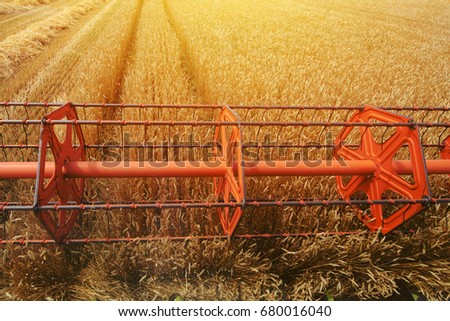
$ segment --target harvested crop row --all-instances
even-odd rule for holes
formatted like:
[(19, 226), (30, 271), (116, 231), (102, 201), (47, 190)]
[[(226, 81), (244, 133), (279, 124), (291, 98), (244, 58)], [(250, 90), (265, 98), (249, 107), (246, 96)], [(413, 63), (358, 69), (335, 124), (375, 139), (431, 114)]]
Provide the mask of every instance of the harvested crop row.
[[(41, 22), (50, 17), (60, 12), (76, 3), (80, 3), (80, 0), (73, 0), (61, 1), (61, 0), (41, 6), (33, 6), (13, 5), (16, 6), (21, 6), (22, 10), (18, 11), (13, 14), (4, 14), (0, 16), (0, 28), (2, 28), (2, 32), (0, 35), (0, 41), (25, 29), (37, 22)], [(9, 6), (12, 4), (4, 4), (4, 6)], [(1, 11), (2, 4), (0, 4), (0, 9)]]
[(3, 2), (10, 3), (12, 3), (24, 5), (31, 5), (35, 6), (43, 4), (47, 4), (56, 0), (3, 0)]
[(142, 10), (142, 15), (138, 22), (135, 43), (129, 64), (128, 63), (121, 94), (121, 101), (129, 103), (140, 103), (144, 102), (161, 103), (174, 103), (187, 104), (194, 103), (195, 100), (189, 86), (189, 80), (184, 74), (183, 67), (181, 63), (182, 52), (180, 43), (172, 29), (165, 14), (163, 6), (160, 1), (145, 1)]
[(136, 12), (137, 6), (137, 1), (116, 1), (110, 3), (92, 20), (80, 30), (70, 43), (59, 52), (55, 53), (54, 57), (34, 78), (29, 80), (18, 92), (13, 98), (14, 100), (59, 101), (64, 101), (69, 99), (73, 101), (111, 101), (116, 95), (118, 82), (121, 76), (124, 56), (126, 52), (133, 24), (132, 18)]
[(33, 6), (38, 6), (44, 4), (46, 4), (52, 2), (52, 0), (4, 0), (0, 2), (0, 13), (1, 15), (10, 14), (18, 12), (21, 12), (29, 10), (33, 8)]
[(0, 55), (2, 58), (0, 65), (0, 78), (6, 78), (11, 76), (20, 63), (27, 59), (36, 55), (41, 52), (50, 41), (56, 36), (59, 31), (64, 29), (75, 23), (79, 18), (105, 2), (104, 0), (86, 0), (86, 1), (68, 8), (54, 16), (42, 22), (35, 23), (25, 30), (7, 38), (0, 43)]
[(0, 93), (1, 99), (6, 100), (10, 100), (33, 79), (50, 63), (54, 60), (58, 53), (63, 52), (65, 47), (72, 42), (78, 36), (81, 29), (82, 29), (92, 21), (98, 20), (98, 16), (107, 5), (107, 4), (94, 10), (79, 19), (76, 24), (69, 28), (61, 31), (45, 48), (41, 53), (31, 59), (26, 59), (14, 73), (14, 77), (10, 77), (4, 80)]
[(0, 14), (5, 15), (3, 14), (8, 14), (18, 12), (25, 11), (29, 9), (29, 7), (22, 5), (18, 4), (0, 3)]

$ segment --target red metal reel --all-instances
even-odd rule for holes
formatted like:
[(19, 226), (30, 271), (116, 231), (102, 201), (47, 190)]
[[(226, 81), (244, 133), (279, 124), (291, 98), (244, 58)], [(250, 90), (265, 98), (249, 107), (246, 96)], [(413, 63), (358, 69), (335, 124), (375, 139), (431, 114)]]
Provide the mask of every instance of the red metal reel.
[[(243, 165), (242, 138), (241, 125), (217, 125), (215, 131), (215, 144), (214, 151), (217, 160), (225, 161), (226, 167), (226, 172), (224, 177), (214, 178), (215, 196), (221, 201), (229, 204), (230, 201), (245, 204), (245, 177)], [(229, 236), (232, 235), (243, 213), (243, 207), (236, 207), (234, 208), (226, 207), (217, 209), (224, 232)], [(219, 116), (219, 121), (224, 122), (234, 122), (239, 123), (239, 118), (228, 106), (224, 106)], [(233, 171), (233, 164), (235, 161), (239, 164), (236, 176)]]
[[(418, 128), (409, 118), (370, 106), (366, 106), (363, 110), (355, 113), (349, 122), (369, 122), (400, 123), (410, 123), (412, 126), (395, 126), (395, 133), (381, 143), (375, 141), (370, 127), (362, 126), (353, 126), (345, 127), (338, 135), (334, 152), (334, 157), (342, 162), (346, 160), (371, 160), (376, 164), (377, 168), (374, 174), (369, 176), (357, 175), (351, 177), (345, 184), (342, 176), (336, 177), (339, 194), (345, 199), (349, 199), (359, 192), (364, 192), (370, 200), (379, 200), (385, 198), (384, 193), (394, 193), (401, 197), (409, 199), (421, 199), (425, 197), (431, 198), (425, 161)], [(370, 230), (377, 230), (381, 228), (382, 233), (386, 234), (419, 212), (425, 207), (421, 204), (410, 204), (406, 205), (390, 215), (383, 213), (383, 206), (379, 204), (371, 204), (369, 213), (359, 212), (360, 219), (367, 225)], [(413, 170), (413, 182), (409, 182), (396, 173), (393, 168), (393, 161), (397, 152), (406, 144), (408, 147)], [(359, 130), (360, 142), (358, 148), (354, 149), (346, 146), (346, 140), (353, 130)]]
[[(36, 181), (35, 199), (34, 204), (37, 206), (49, 205), (49, 202), (56, 201), (60, 205), (65, 205), (69, 202), (75, 202), (80, 203), (83, 197), (84, 179), (70, 179), (64, 177), (63, 166), (65, 162), (78, 161), (85, 161), (86, 159), (84, 147), (85, 143), (80, 126), (75, 124), (59, 125), (58, 126), (51, 124), (51, 120), (78, 120), (75, 108), (69, 102), (60, 108), (50, 113), (44, 117), (41, 131), (39, 157), (38, 173)], [(56, 242), (62, 242), (69, 233), (75, 222), (80, 210), (58, 210), (55, 216), (53, 211), (45, 211), (36, 211), (37, 216), (48, 232)], [(55, 165), (52, 177), (46, 182), (44, 175), (45, 167), (50, 150), (53, 156)]]

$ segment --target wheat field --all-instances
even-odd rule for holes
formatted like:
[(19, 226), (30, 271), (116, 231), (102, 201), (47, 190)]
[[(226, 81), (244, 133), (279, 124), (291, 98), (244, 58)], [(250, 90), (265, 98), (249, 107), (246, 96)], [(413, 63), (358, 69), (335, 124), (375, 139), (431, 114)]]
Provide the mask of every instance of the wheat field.
[[(305, 106), (450, 106), (450, 6), (447, 0), (349, 0), (44, 0), (0, 0), (0, 101), (141, 103), (160, 104), (296, 105)], [(238, 229), (239, 233), (261, 233), (317, 229), (317, 217), (326, 218), (319, 231), (355, 228), (363, 233), (344, 237), (328, 235), (270, 240), (222, 240), (95, 245), (47, 246), (5, 246), (0, 249), (0, 300), (169, 300), (175, 293), (188, 300), (319, 300), (330, 295), (336, 299), (380, 299), (397, 298), (403, 281), (414, 292), (430, 300), (450, 300), (450, 239), (448, 231), (448, 205), (429, 208), (426, 215), (412, 221), (413, 234), (367, 235), (350, 208), (334, 207), (323, 212), (317, 209), (251, 209), (246, 212)], [(203, 235), (220, 233), (214, 211), (178, 210), (113, 211), (86, 211), (74, 232), (79, 237), (127, 237), (176, 234)], [(204, 178), (135, 179), (87, 180), (84, 197), (86, 201), (113, 200), (128, 202), (145, 199), (185, 199), (210, 200), (213, 182)], [(338, 197), (335, 177), (252, 178), (248, 182), (248, 194), (255, 198), (285, 199), (299, 197)], [(125, 108), (118, 110), (83, 108), (78, 112), (88, 119), (169, 120), (213, 120), (214, 115), (201, 109), (195, 110)], [(44, 237), (45, 233), (32, 215), (12, 212), (6, 225), (8, 236)], [(33, 180), (0, 181), (0, 201), (32, 202)], [(317, 141), (322, 134), (319, 128), (301, 130), (273, 127), (265, 133), (277, 141)], [(104, 143), (119, 141), (124, 135), (118, 126), (106, 126), (100, 131), (87, 127), (83, 129), (86, 141)], [(251, 121), (274, 120), (289, 121), (299, 116), (291, 113), (277, 114), (263, 109), (240, 113), (243, 119)], [(436, 175), (429, 180), (436, 196), (450, 197), (450, 178), (446, 175)], [(305, 112), (300, 115), (304, 120), (347, 121), (349, 114)], [(0, 126), (3, 144), (24, 143), (27, 138)], [(136, 126), (127, 126), (127, 140), (138, 142), (145, 140), (143, 130)], [(449, 114), (431, 113), (411, 114), (416, 119), (450, 121)], [(36, 154), (0, 154), (0, 161), (35, 160)], [(202, 143), (212, 135), (210, 129), (196, 128), (194, 138)], [(166, 131), (151, 127), (152, 140), (161, 142), (168, 136)], [(252, 129), (245, 132), (247, 141), (261, 141), (260, 132)], [(36, 109), (25, 114), (31, 118), (42, 118), (48, 110)], [(432, 142), (440, 133), (431, 129), (424, 134), (424, 142)], [(193, 130), (178, 128), (179, 139), (186, 141)], [(438, 149), (425, 150), (427, 159), (439, 159)], [(22, 119), (26, 112), (18, 107), (13, 116)], [(90, 160), (101, 159), (101, 155), (90, 153)], [(283, 157), (273, 150), (270, 158)], [(326, 158), (319, 150), (313, 157)], [(5, 110), (0, 108), (1, 118), (7, 117)], [(190, 157), (186, 150), (179, 157)], [(151, 156), (158, 160), (162, 153)], [(296, 151), (288, 149), (288, 157)], [(139, 157), (137, 150), (130, 157)]]

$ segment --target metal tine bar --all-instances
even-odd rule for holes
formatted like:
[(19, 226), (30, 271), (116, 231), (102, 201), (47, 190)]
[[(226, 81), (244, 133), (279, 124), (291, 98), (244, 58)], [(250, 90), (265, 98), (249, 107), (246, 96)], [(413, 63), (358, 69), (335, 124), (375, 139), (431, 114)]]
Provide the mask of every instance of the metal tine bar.
[[(245, 204), (231, 202), (215, 203), (209, 202), (205, 203), (173, 202), (175, 203), (161, 202), (154, 203), (129, 203), (119, 204), (115, 203), (97, 204), (90, 204), (86, 203), (80, 204), (58, 205), (59, 204), (50, 205), (46, 205), (35, 207), (32, 205), (4, 205), (4, 211), (23, 211), (42, 210), (50, 211), (67, 210), (105, 210), (128, 209), (144, 209), (151, 208), (155, 209), (176, 208), (234, 208), (241, 207)], [(327, 199), (313, 200), (265, 201), (246, 200), (245, 206), (254, 207), (274, 207), (297, 206), (336, 206), (359, 205), (370, 205), (385, 204), (394, 205), (417, 204), (446, 204), (450, 203), (450, 198), (437, 198), (427, 199), (388, 199), (372, 200), (356, 199), (344, 200), (340, 199), (330, 200)]]
[[(336, 199), (332, 200), (323, 198), (318, 199), (316, 198), (306, 198), (302, 199), (294, 198), (284, 198), (281, 200), (277, 200), (249, 198), (245, 201), (252, 202), (255, 207), (258, 207), (259, 203), (265, 204), (271, 202), (280, 207), (289, 206), (282, 203), (284, 202), (299, 203), (302, 205), (306, 202), (315, 202), (315, 204), (322, 206), (329, 202), (341, 202), (337, 205), (354, 205), (350, 202), (356, 201), (360, 203), (363, 202), (371, 203), (372, 201), (391, 204), (392, 201), (403, 200), (414, 202), (415, 201), (421, 203), (425, 202), (424, 199), (412, 200), (400, 198), (396, 199), (369, 200), (367, 199), (349, 199), (351, 200)], [(206, 208), (213, 207), (212, 204), (228, 204), (232, 206), (238, 207), (239, 203), (235, 202), (223, 203), (216, 203), (212, 202), (206, 203), (201, 200), (183, 199), (172, 200), (174, 199), (163, 202), (155, 201), (148, 203), (141, 202), (127, 203), (122, 204), (118, 203), (107, 203), (100, 201), (85, 202), (81, 204), (77, 204), (76, 202), (70, 201), (65, 205), (61, 205), (55, 201), (50, 202), (46, 205), (47, 207), (51, 206), (54, 211), (55, 207), (64, 206), (75, 205), (77, 209), (90, 210), (82, 206), (86, 205), (100, 206), (119, 205), (128, 205), (133, 209), (137, 208), (137, 205), (156, 204), (158, 205), (163, 204), (182, 204), (181, 208), (184, 208), (184, 204), (207, 204)], [(441, 203), (445, 204), (450, 202), (450, 198), (439, 198), (437, 197), (429, 200), (429, 203), (441, 204)], [(7, 210), (6, 206), (29, 206), (27, 205), (23, 205), (19, 202), (2, 202), (0, 208)], [(371, 204), (362, 204), (366, 206)], [(99, 209), (105, 209), (104, 207)]]
[[(188, 104), (184, 105), (174, 104), (138, 104), (116, 103), (79, 103), (75, 102), (71, 104), (75, 107), (113, 107), (136, 108), (175, 108), (180, 107), (198, 109), (204, 108), (205, 109), (221, 109), (223, 105), (205, 104)], [(364, 108), (363, 106), (310, 106), (276, 105), (272, 106), (264, 105), (227, 105), (234, 109), (269, 109), (273, 110), (278, 109), (307, 110), (313, 110), (317, 109), (328, 110), (360, 110)], [(432, 106), (423, 107), (415, 106), (380, 106), (379, 109), (398, 111), (421, 111), (419, 110), (428, 111), (450, 111), (450, 106), (438, 106), (434, 107)], [(42, 103), (34, 102), (0, 102), (0, 105), (7, 106), (41, 107), (55, 107), (62, 106), (65, 102)]]
[[(31, 120), (30, 119), (22, 120), (16, 119), (14, 120), (0, 120), (0, 125), (11, 125), (15, 124), (36, 125), (43, 123), (54, 125), (58, 124), (87, 125), (103, 126), (104, 125), (119, 125), (166, 126), (171, 126), (175, 125), (184, 126), (188, 126), (192, 125), (197, 126), (236, 125), (249, 126), (281, 126), (304, 127), (352, 127), (356, 126), (367, 127), (411, 127), (411, 124), (407, 123), (395, 123), (373, 122), (349, 122), (347, 121), (337, 122), (278, 122), (274, 121), (260, 122), (253, 121), (249, 122), (215, 121), (149, 121), (105, 120), (50, 120), (44, 121), (35, 119)], [(425, 123), (416, 123), (414, 124), (420, 127), (439, 127), (450, 128), (450, 122), (431, 123), (427, 122)]]
[[(189, 236), (162, 236), (140, 237), (116, 238), (95, 238), (73, 239), (67, 239), (61, 242), (63, 244), (102, 244), (125, 243), (136, 243), (149, 242), (164, 241), (168, 240), (173, 241), (180, 241), (209, 240), (249, 239), (263, 239), (298, 238), (306, 238), (320, 236), (338, 236), (363, 235), (376, 234), (376, 232), (361, 230), (353, 231), (340, 232), (336, 231), (320, 232), (285, 233), (259, 234), (238, 234), (230, 236), (224, 235)], [(59, 244), (51, 239), (13, 239), (9, 240), (0, 240), (0, 245), (46, 245)]]
[[(144, 150), (144, 152), (149, 151), (149, 148), (154, 148), (158, 150), (164, 150), (166, 154), (171, 150), (174, 150), (188, 148), (192, 150), (204, 150), (213, 148), (213, 143), (197, 144), (173, 144), (170, 141), (170, 146), (167, 144), (161, 144), (149, 146), (147, 141), (147, 137), (144, 137), (145, 141), (143, 145), (129, 145), (123, 144), (123, 133), (119, 136), (121, 136), (122, 143), (114, 144), (90, 145), (84, 145), (85, 149), (93, 156), (89, 159), (98, 159), (99, 156), (95, 154), (94, 155), (90, 153), (103, 150), (106, 148), (117, 148), (123, 150), (127, 149), (134, 150)], [(293, 149), (308, 150), (312, 148), (323, 149), (331, 149), (336, 146), (333, 144), (322, 144), (315, 142), (317, 143), (310, 143), (297, 145), (288, 143), (284, 144), (262, 143), (244, 143), (242, 148), (246, 149), (251, 148), (258, 148), (259, 153), (263, 149), (270, 149), (277, 148), (281, 150), (286, 149)], [(8, 159), (8, 150), (19, 150), (22, 156), (22, 161), (26, 161), (23, 152), (25, 150), (32, 150), (37, 151), (39, 147), (38, 145), (31, 145), (27, 146), (19, 144), (20, 145), (0, 145), (6, 162)], [(423, 148), (432, 148), (439, 149), (444, 145), (442, 144), (423, 144)], [(355, 148), (359, 146), (358, 144), (348, 144), (347, 147), (353, 147)], [(407, 145), (403, 145), (403, 147), (407, 147)]]
[[(259, 147), (264, 148), (333, 148), (336, 146), (333, 144), (300, 144), (296, 145), (288, 144), (269, 144), (247, 143), (242, 146), (244, 148), (255, 148)], [(143, 145), (111, 144), (85, 144), (85, 149), (119, 148), (128, 148), (145, 149), (148, 147), (146, 140)], [(171, 144), (171, 148), (198, 148), (206, 149), (214, 147), (212, 143), (207, 143), (205, 144)], [(40, 145), (34, 144), (27, 145), (21, 144), (15, 144), (11, 145), (7, 144), (0, 144), (0, 147), (4, 149), (38, 149)], [(426, 148), (439, 148), (443, 146), (442, 139), (440, 143), (432, 144), (423, 144), (422, 146)], [(167, 145), (153, 145), (154, 148), (167, 148)], [(355, 148), (359, 146), (358, 144), (346, 144), (347, 147), (351, 147)], [(147, 138), (146, 133), (143, 137)], [(443, 137), (442, 133), (439, 137)], [(403, 145), (403, 147), (407, 147), (407, 145)], [(144, 133), (148, 132), (145, 129)], [(441, 132), (445, 134), (445, 131)]]

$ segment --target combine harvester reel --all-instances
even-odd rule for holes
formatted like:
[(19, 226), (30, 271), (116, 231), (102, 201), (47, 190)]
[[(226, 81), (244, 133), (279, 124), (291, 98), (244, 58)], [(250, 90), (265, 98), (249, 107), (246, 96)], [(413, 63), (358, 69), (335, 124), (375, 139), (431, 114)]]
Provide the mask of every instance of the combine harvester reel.
[[(249, 234), (236, 233), (248, 208), (291, 207), (351, 207), (369, 231), (378, 231), (387, 234), (430, 206), (440, 204), (448, 208), (450, 194), (434, 198), (428, 175), (450, 174), (450, 136), (444, 139), (450, 127), (448, 107), (427, 108), (329, 107), (201, 106), (103, 104), (9, 103), (0, 103), (2, 118), (0, 122), (3, 158), (0, 164), (0, 178), (4, 185), (24, 179), (34, 179), (33, 202), (29, 205), (20, 200), (0, 199), (0, 219), (4, 223), (11, 214), (23, 212), (34, 213), (49, 235), (43, 239), (12, 236), (1, 238), (0, 244), (28, 244), (151, 241), (164, 238), (176, 240), (195, 238), (263, 238), (312, 235), (318, 231), (308, 231)], [(85, 211), (192, 209), (208, 209), (215, 208), (222, 232), (216, 235), (161, 235), (114, 238), (71, 238), (70, 235), (77, 223), (77, 217)], [(85, 186), (88, 182), (108, 178), (170, 178), (211, 177), (213, 200), (135, 200), (128, 202), (91, 201), (86, 199)], [(100, 141), (105, 126), (116, 126), (123, 142), (113, 145), (121, 151), (138, 147), (124, 142), (123, 129), (130, 126), (142, 132), (140, 148), (146, 150), (155, 149), (147, 143), (152, 133), (167, 133), (167, 143), (160, 146), (166, 155), (177, 155), (177, 148), (195, 150), (210, 149), (211, 153), (207, 159), (164, 159), (164, 166), (156, 160), (121, 160), (108, 167), (95, 153), (110, 145)], [(302, 197), (302, 190), (298, 190), (295, 198), (267, 199), (249, 197), (247, 193), (252, 177), (300, 177), (335, 176), (339, 196), (333, 199)], [(308, 149), (312, 148), (329, 150), (332, 157), (313, 161), (294, 159), (249, 159), (246, 149), (265, 150), (288, 148)], [(301, 137), (303, 132), (311, 129), (334, 132), (335, 140), (331, 143), (284, 144), (277, 138), (289, 127)], [(128, 109), (159, 116), (169, 110), (169, 119), (154, 116), (150, 119), (140, 116), (138, 120), (95, 119), (85, 116), (105, 109), (120, 110), (122, 116)], [(177, 145), (172, 137), (189, 131), (211, 136), (211, 145), (191, 144)], [(267, 131), (277, 135), (276, 145), (259, 139)], [(396, 112), (420, 115), (423, 121), (417, 122)], [(359, 231), (342, 231), (331, 230), (323, 232), (343, 235)], [(256, 134), (257, 141), (246, 142), (245, 137), (251, 132)], [(432, 112), (436, 116), (433, 122), (424, 121)], [(426, 159), (429, 154), (440, 155), (440, 159)], [(210, 119), (196, 121), (196, 114)], [(264, 113), (264, 120), (253, 120)]]

